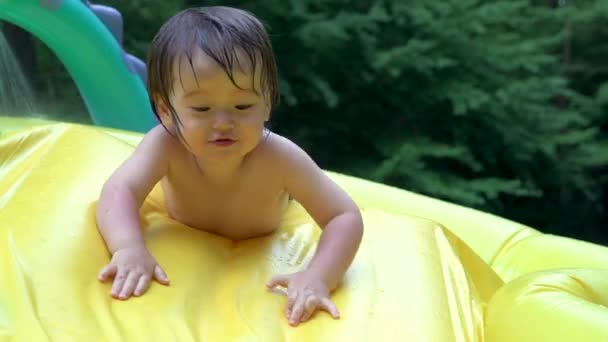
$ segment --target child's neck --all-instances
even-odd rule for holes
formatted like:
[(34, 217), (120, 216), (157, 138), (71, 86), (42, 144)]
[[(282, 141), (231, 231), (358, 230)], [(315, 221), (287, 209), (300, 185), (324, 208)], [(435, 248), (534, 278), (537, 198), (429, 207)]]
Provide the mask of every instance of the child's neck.
[(219, 161), (203, 161), (193, 156), (194, 161), (200, 172), (212, 183), (223, 186), (231, 183), (236, 177), (241, 168), (245, 158), (238, 158)]

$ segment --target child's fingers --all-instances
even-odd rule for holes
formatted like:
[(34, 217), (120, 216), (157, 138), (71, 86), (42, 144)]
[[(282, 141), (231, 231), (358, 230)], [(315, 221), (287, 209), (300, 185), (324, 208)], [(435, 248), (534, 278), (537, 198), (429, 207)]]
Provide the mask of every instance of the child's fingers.
[(286, 312), (285, 312), (288, 319), (291, 315), (292, 311), (294, 304), (295, 304), (298, 297), (298, 292), (294, 290), (290, 290), (292, 291), (288, 291), (287, 295)]
[(305, 309), (303, 314), (301, 318), (300, 317), (300, 322), (304, 322), (308, 320), (313, 314), (317, 309), (318, 305), (319, 306), (320, 302), (319, 298), (315, 296), (309, 296), (306, 300), (304, 305)]
[(303, 297), (305, 296), (298, 296), (298, 297), (292, 308), (291, 313), (289, 320), (289, 323), (294, 326), (298, 324), (303, 313), (304, 309), (305, 300)]
[(170, 282), (168, 277), (162, 268), (158, 265), (156, 265), (154, 269), (154, 277), (156, 280), (162, 284), (167, 285), (169, 285)]
[(124, 270), (120, 269), (118, 269), (114, 278), (114, 281), (112, 285), (111, 293), (114, 298), (118, 298), (120, 294), (127, 276), (128, 272)]
[(309, 312), (307, 308), (303, 313), (299, 321), (300, 322), (302, 323), (308, 321), (314, 312), (316, 310), (314, 309), (313, 308), (311, 312)]
[(338, 310), (335, 304), (328, 298), (323, 298), (320, 303), (320, 306), (326, 311), (335, 319), (339, 319), (340, 315)]
[(268, 288), (273, 288), (277, 286), (288, 287), (289, 283), (290, 277), (289, 275), (277, 275), (273, 277), (272, 277), (270, 281), (266, 284)]
[(98, 279), (102, 282), (104, 282), (111, 278), (116, 274), (117, 270), (117, 269), (116, 265), (112, 264), (108, 264), (101, 270), (98, 276)]
[(139, 296), (146, 292), (149, 287), (150, 281), (150, 276), (145, 274), (140, 276), (135, 289), (133, 293), (135, 297), (136, 296)]
[(119, 296), (120, 299), (128, 299), (132, 294), (135, 289), (135, 288), (140, 277), (140, 274), (139, 274), (135, 272), (130, 272), (127, 277), (125, 281), (122, 289)]

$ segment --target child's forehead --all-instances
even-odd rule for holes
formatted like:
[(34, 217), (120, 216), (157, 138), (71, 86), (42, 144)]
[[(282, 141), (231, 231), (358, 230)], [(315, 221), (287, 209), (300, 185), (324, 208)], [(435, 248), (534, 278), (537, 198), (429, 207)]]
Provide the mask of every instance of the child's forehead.
[[(222, 66), (219, 62), (207, 54), (200, 48), (197, 48), (189, 54), (184, 53), (178, 56), (175, 60), (173, 68), (173, 81), (181, 83), (184, 88), (188, 82), (188, 88), (192, 87), (194, 82), (199, 87), (201, 82), (214, 81), (225, 78), (230, 74), (240, 87), (245, 88), (251, 88), (252, 85), (259, 86), (261, 69), (260, 65), (256, 65), (255, 69), (252, 68), (253, 62), (242, 52), (236, 52), (235, 57), (233, 61), (231, 70), (227, 70), (227, 65)], [(256, 59), (256, 64), (259, 64), (260, 59)], [(252, 74), (255, 70), (255, 75)]]
[[(224, 67), (216, 60), (207, 54), (200, 48), (195, 48), (194, 50), (188, 53), (182, 53), (174, 60), (174, 70), (183, 72), (188, 71), (191, 73), (195, 73), (197, 77), (203, 77), (216, 72), (224, 70)], [(239, 51), (235, 51), (233, 60), (231, 60), (232, 68), (231, 72), (235, 74), (251, 75), (253, 70), (252, 65), (252, 61), (248, 58), (244, 52)], [(256, 69), (259, 69), (260, 60), (256, 58)]]

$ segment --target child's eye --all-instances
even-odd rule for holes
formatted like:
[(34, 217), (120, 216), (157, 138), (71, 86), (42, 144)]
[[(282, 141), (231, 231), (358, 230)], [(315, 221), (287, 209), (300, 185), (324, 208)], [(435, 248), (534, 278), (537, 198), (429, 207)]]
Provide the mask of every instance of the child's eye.
[(235, 108), (239, 110), (245, 110), (250, 108), (253, 107), (253, 104), (249, 104), (245, 105), (236, 105)]
[(210, 107), (203, 106), (201, 107), (192, 107), (190, 108), (198, 112), (205, 112), (210, 110)]

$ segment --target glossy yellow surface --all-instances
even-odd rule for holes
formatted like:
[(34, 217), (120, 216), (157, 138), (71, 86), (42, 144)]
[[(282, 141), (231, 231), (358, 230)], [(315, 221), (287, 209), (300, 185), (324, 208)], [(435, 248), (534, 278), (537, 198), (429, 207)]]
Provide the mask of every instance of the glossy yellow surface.
[(600, 341), (608, 339), (607, 274), (608, 250), (604, 247), (548, 235), (510, 221), (401, 190), (337, 174), (329, 174), (355, 198), (361, 209), (365, 224), (364, 240), (357, 256), (334, 298), (341, 312), (341, 320), (333, 320), (325, 313), (319, 313), (310, 321), (293, 329), (283, 315), (285, 295), (267, 290), (263, 284), (274, 274), (300, 270), (313, 254), (320, 232), (302, 207), (292, 201), (278, 231), (267, 237), (237, 242), (190, 228), (168, 218), (157, 187), (142, 206), (141, 215), (149, 248), (167, 272), (173, 283), (168, 287), (154, 283), (146, 295), (123, 302), (110, 298), (110, 285), (97, 282), (97, 273), (110, 258), (94, 224), (94, 208), (101, 186), (117, 165), (129, 155), (140, 137), (129, 133), (65, 124), (43, 125), (39, 122), (20, 125), (17, 119), (0, 119), (0, 238), (0, 341), (412, 341)]

